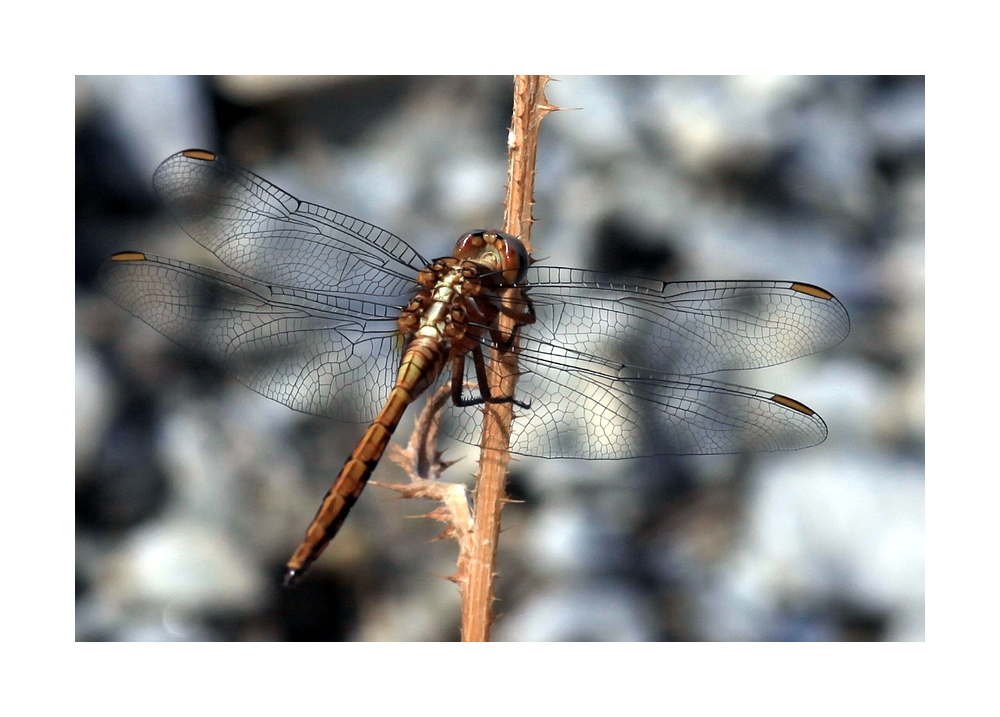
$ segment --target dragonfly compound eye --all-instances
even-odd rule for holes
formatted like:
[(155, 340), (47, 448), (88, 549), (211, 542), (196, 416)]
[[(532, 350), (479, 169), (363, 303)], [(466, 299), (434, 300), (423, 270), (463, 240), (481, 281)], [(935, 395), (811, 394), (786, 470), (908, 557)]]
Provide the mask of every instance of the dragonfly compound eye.
[(471, 261), (502, 273), (502, 284), (511, 285), (523, 282), (530, 260), (526, 249), (521, 241), (512, 235), (503, 232), (490, 230), (479, 230), (463, 235), (456, 246), (455, 257)]
[(504, 277), (506, 282), (516, 284), (522, 284), (526, 277), (527, 270), (530, 265), (530, 258), (524, 245), (518, 238), (503, 232), (495, 232), (498, 239), (497, 244), (503, 254), (504, 260), (503, 264), (509, 271), (505, 272)]

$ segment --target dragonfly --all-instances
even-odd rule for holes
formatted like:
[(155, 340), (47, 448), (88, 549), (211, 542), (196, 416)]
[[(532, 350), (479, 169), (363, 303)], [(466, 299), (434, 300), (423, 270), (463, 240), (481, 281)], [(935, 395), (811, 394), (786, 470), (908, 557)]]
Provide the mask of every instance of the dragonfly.
[[(851, 327), (846, 309), (830, 292), (811, 284), (793, 281), (696, 281), (671, 283), (536, 263), (516, 236), (484, 229), (462, 235), (452, 256), (429, 261), (398, 236), (352, 216), (300, 200), (228, 159), (207, 150), (185, 150), (166, 159), (153, 174), (154, 189), (183, 229), (234, 273), (212, 269), (139, 251), (116, 253), (102, 264), (98, 280), (113, 301), (182, 347), (201, 352), (246, 386), (299, 412), (370, 425), (322, 502), (302, 542), (287, 563), (285, 585), (296, 585), (336, 534), (373, 473), (407, 407), (425, 391), (450, 385), (451, 400), (439, 419), (442, 431), (461, 441), (478, 445), (483, 406), (507, 402), (517, 407), (509, 438), (511, 454), (551, 458), (618, 459), (661, 454), (714, 454), (801, 449), (821, 443), (828, 429), (816, 411), (787, 396), (723, 382), (707, 374), (771, 366), (826, 349), (844, 341)], [(518, 367), (515, 395), (494, 395), (489, 383), (495, 352), (516, 351)]]

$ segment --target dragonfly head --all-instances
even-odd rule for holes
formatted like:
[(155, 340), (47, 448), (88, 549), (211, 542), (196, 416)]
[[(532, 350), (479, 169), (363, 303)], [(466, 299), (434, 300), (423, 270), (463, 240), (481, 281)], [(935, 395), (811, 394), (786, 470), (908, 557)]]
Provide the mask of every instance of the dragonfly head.
[(471, 261), (486, 267), (490, 270), (502, 272), (502, 283), (506, 285), (520, 284), (524, 281), (527, 270), (531, 262), (527, 251), (521, 241), (512, 235), (503, 232), (491, 230), (477, 230), (461, 236), (456, 246), (455, 257), (461, 260)]

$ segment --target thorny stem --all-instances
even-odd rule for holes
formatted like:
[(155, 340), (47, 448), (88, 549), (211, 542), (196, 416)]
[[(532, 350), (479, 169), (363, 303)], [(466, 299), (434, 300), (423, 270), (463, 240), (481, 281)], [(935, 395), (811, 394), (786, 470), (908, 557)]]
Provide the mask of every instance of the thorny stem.
[[(506, 499), (505, 490), (506, 469), (510, 460), (509, 439), (514, 413), (511, 402), (484, 405), (481, 453), (475, 498), (474, 539), (467, 566), (460, 565), (457, 578), (462, 594), (462, 641), (488, 641), (493, 618), (492, 605), (495, 599), (494, 583), (501, 510)], [(516, 76), (514, 83), (514, 106), (508, 143), (509, 165), (503, 231), (519, 237), (530, 252), (530, 227), (538, 133), (542, 118), (555, 108), (545, 100), (544, 88), (550, 78), (543, 76)], [(492, 395), (513, 396), (517, 373), (516, 346), (506, 351), (491, 351), (489, 382)], [(501, 331), (507, 336), (514, 328), (514, 321), (508, 317), (500, 316)]]
[[(437, 449), (437, 436), (439, 425), (439, 414), (451, 397), (451, 387), (445, 384), (430, 398), (419, 416), (407, 447), (403, 449), (394, 445), (390, 446), (390, 458), (404, 469), (410, 477), (410, 483), (390, 484), (372, 481), (372, 485), (378, 485), (397, 492), (404, 498), (422, 498), (438, 502), (440, 506), (422, 517), (445, 522), (446, 528), (437, 539), (455, 539), (459, 547), (459, 566), (466, 564), (470, 553), (473, 530), (472, 517), (465, 485), (442, 482), (438, 480), (442, 472), (454, 463), (441, 460), (441, 454)], [(459, 573), (448, 578), (456, 582), (460, 582), (461, 567)]]

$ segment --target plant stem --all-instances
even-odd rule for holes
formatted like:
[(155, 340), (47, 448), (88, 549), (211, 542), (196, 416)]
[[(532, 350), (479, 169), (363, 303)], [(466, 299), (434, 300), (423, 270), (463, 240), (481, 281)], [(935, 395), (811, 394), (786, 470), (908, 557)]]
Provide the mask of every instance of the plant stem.
[[(510, 460), (509, 447), (510, 428), (515, 417), (511, 402), (484, 405), (481, 452), (475, 497), (475, 522), (473, 546), (467, 568), (462, 583), (462, 641), (488, 641), (493, 618), (492, 604), (495, 599), (494, 584), (501, 509), (506, 500), (505, 487), (506, 468)], [(546, 76), (516, 76), (514, 83), (514, 106), (508, 143), (509, 165), (503, 231), (518, 237), (530, 252), (531, 211), (539, 126), (543, 117), (555, 108), (549, 105), (544, 96), (544, 88), (548, 81)], [(489, 378), (491, 392), (495, 396), (514, 396), (517, 371), (517, 345), (506, 351), (491, 350)], [(499, 328), (506, 335), (514, 330), (514, 320), (501, 315)]]

